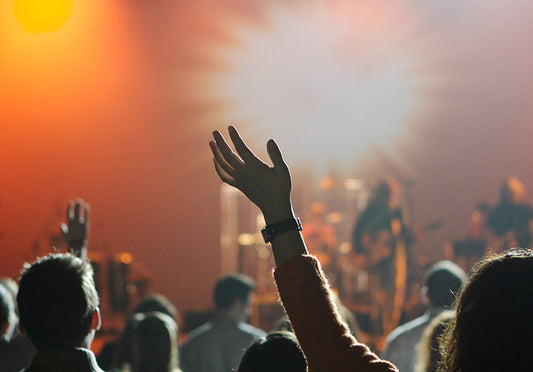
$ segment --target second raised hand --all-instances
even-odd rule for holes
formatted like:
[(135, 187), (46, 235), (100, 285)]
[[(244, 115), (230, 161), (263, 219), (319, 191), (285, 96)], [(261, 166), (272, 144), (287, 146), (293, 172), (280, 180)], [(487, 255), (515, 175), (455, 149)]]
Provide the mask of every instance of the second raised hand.
[(87, 254), (86, 249), (89, 236), (89, 218), (90, 208), (89, 204), (80, 199), (75, 200), (77, 201), (70, 201), (67, 210), (67, 222), (60, 225), (64, 239), (69, 246), (69, 250), (77, 256), (85, 260)]

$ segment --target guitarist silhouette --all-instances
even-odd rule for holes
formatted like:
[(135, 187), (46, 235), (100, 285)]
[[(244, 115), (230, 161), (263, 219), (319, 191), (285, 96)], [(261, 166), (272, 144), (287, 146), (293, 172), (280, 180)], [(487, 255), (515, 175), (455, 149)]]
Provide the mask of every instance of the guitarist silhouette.
[(370, 311), (369, 317), (370, 321), (368, 332), (377, 337), (376, 344), (381, 343), (380, 339), (397, 327), (400, 321), (405, 295), (408, 261), (408, 248), (412, 239), (409, 216), (407, 210), (398, 204), (398, 200), (400, 192), (400, 184), (392, 177), (388, 177), (377, 185), (374, 196), (370, 203), (360, 216), (354, 229), (352, 243), (359, 262), (362, 262), (362, 270), (366, 270), (368, 275), (368, 288), (367, 299)]

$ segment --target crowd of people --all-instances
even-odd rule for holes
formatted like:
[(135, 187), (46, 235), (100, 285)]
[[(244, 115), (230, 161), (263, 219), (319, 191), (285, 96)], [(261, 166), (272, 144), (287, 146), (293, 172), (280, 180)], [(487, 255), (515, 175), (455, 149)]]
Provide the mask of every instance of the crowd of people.
[[(274, 280), (291, 326), (268, 334), (246, 323), (255, 282), (242, 274), (233, 274), (220, 278), (212, 291), (217, 317), (190, 332), (186, 340), (178, 347), (176, 309), (163, 295), (153, 295), (145, 299), (133, 310), (117, 340), (106, 344), (97, 358), (90, 349), (95, 335), (101, 325), (98, 294), (95, 287), (92, 267), (87, 257), (89, 222), (89, 206), (81, 200), (69, 203), (66, 223), (61, 229), (70, 248), (70, 253), (53, 253), (24, 266), (18, 285), (9, 279), (0, 283), (0, 371), (107, 371), (156, 372), (344, 371), (379, 372), (408, 371), (527, 371), (533, 366), (533, 321), (530, 314), (533, 310), (533, 252), (528, 249), (511, 248), (529, 238), (523, 225), (523, 233), (507, 236), (498, 251), (478, 262), (469, 275), (451, 261), (443, 261), (431, 266), (424, 277), (420, 297), (428, 310), (422, 316), (393, 330), (386, 339), (384, 351), (379, 356), (357, 338), (340, 315), (336, 300), (318, 259), (309, 254), (301, 232), (302, 224), (294, 214), (291, 199), (291, 178), (289, 170), (275, 141), (268, 141), (267, 148), (272, 166), (260, 160), (244, 142), (234, 127), (228, 127), (234, 151), (218, 130), (214, 132), (214, 139), (209, 144), (214, 156), (215, 169), (222, 181), (238, 189), (260, 209), (267, 224), (262, 232), (266, 243), (270, 243), (275, 261)], [(500, 227), (509, 221), (504, 218), (490, 222)], [(521, 207), (523, 215), (530, 212)], [(370, 243), (364, 249), (373, 249)]]

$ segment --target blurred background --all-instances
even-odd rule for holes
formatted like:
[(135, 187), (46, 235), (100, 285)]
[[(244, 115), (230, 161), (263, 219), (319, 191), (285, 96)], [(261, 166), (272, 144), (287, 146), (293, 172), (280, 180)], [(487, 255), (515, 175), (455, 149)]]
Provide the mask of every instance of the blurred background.
[[(264, 157), (266, 140), (276, 138), (294, 175), (296, 212), (305, 220), (311, 201), (325, 202), (339, 228), (339, 242), (349, 242), (350, 227), (370, 190), (381, 176), (393, 174), (403, 187), (403, 199), (416, 225), (439, 224), (417, 244), (416, 255), (430, 263), (444, 257), (445, 242), (466, 236), (472, 212), (480, 202), (496, 205), (500, 184), (507, 176), (518, 176), (526, 185), (526, 201), (533, 183), (529, 160), (533, 157), (533, 50), (530, 46), (533, 20), (533, 3), (523, 0), (504, 2), (496, 0), (449, 1), (319, 0), (314, 1), (126, 0), (52, 0), (43, 9), (37, 0), (0, 1), (0, 274), (15, 277), (24, 263), (60, 245), (59, 223), (64, 221), (68, 199), (83, 197), (92, 206), (90, 251), (96, 263), (135, 264), (137, 290), (158, 291), (168, 296), (180, 311), (211, 308), (211, 288), (221, 273), (239, 268), (240, 248), (255, 244), (253, 234), (262, 223), (222, 186), (214, 172), (208, 144), (212, 131), (234, 123), (258, 154)], [(268, 260), (268, 251), (258, 250), (258, 258)], [(242, 215), (252, 225), (240, 229)]]

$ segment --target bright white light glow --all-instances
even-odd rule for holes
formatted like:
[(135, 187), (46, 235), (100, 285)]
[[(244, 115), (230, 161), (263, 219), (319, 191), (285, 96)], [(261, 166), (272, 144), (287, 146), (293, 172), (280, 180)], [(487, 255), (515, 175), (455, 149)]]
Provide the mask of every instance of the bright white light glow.
[(301, 7), (279, 4), (269, 6), (267, 22), (254, 28), (250, 23), (236, 27), (233, 31), (239, 39), (239, 45), (226, 46), (217, 50), (217, 57), (226, 68), (211, 73), (208, 79), (213, 100), (226, 103), (222, 121), (239, 124), (246, 136), (273, 137), (279, 140), (291, 161), (307, 160), (318, 166), (333, 163), (351, 165), (366, 151), (374, 145), (389, 146), (395, 138), (402, 135), (414, 114), (422, 105), (420, 90), (424, 76), (417, 72), (418, 54), (405, 41), (405, 25), (401, 23), (402, 12), (384, 3), (371, 9), (358, 9), (356, 5), (334, 7), (325, 2), (314, 2)]

